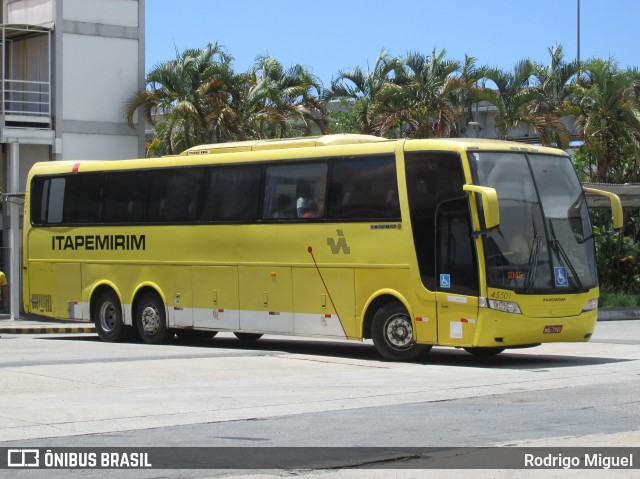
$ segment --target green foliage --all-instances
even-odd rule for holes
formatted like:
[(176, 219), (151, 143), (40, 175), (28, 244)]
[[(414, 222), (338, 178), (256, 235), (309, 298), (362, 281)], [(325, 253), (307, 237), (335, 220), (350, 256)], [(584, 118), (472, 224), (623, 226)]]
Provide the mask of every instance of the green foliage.
[(360, 133), (360, 129), (357, 112), (355, 108), (353, 108), (353, 102), (343, 99), (342, 99), (337, 102), (333, 102), (333, 105), (328, 105), (327, 114), (329, 121), (329, 126), (331, 133), (349, 133), (356, 134)]
[[(629, 182), (627, 176), (633, 168), (631, 164), (636, 162), (639, 154), (640, 138), (640, 101), (637, 71), (621, 71), (612, 60), (592, 59), (583, 66), (581, 75), (572, 87), (572, 100), (577, 123), (584, 132), (584, 154), (588, 163), (590, 180), (596, 182)], [(637, 176), (637, 168), (632, 173)]]
[(608, 182), (616, 184), (631, 183), (635, 183), (640, 182), (640, 165), (638, 159), (638, 154), (635, 144), (628, 138), (621, 137), (616, 144), (616, 148), (615, 161), (611, 162), (603, 178), (598, 171), (598, 166), (600, 159), (604, 153), (604, 145), (597, 137), (593, 137), (588, 144), (582, 144), (573, 152), (573, 161), (581, 181), (586, 182)]
[[(634, 294), (640, 294), (640, 245), (630, 236), (621, 237), (617, 235), (604, 234), (596, 238), (596, 248), (597, 264), (600, 283), (605, 290), (614, 291), (623, 291)], [(604, 229), (598, 226), (594, 227), (596, 233), (602, 233)]]
[[(468, 56), (462, 61), (448, 59), (445, 50), (434, 49), (431, 53), (409, 52), (403, 57), (395, 57), (382, 50), (371, 68), (358, 67), (339, 71), (327, 90), (307, 67), (296, 64), (286, 69), (274, 56), (257, 57), (253, 67), (241, 74), (233, 70), (232, 57), (216, 42), (203, 48), (187, 50), (173, 59), (155, 66), (147, 73), (147, 88), (133, 95), (124, 107), (124, 117), (132, 126), (136, 111), (155, 126), (155, 139), (148, 151), (155, 154), (176, 153), (197, 144), (264, 138), (277, 138), (333, 132), (355, 132), (391, 137), (413, 137), (418, 138), (472, 136), (466, 127), (474, 118), (473, 105), (484, 99), (496, 107), (495, 126), (499, 138), (507, 138), (515, 126), (530, 125), (536, 129), (542, 144), (565, 148), (570, 138), (565, 122), (568, 116), (575, 117), (585, 143), (576, 152), (576, 165), (583, 181), (640, 182), (639, 154), (640, 142), (640, 73), (637, 69), (620, 70), (612, 60), (593, 59), (582, 64), (564, 61), (562, 46), (549, 48), (550, 61), (545, 65), (522, 60), (509, 70), (476, 66), (475, 58)], [(336, 99), (349, 108), (327, 112), (327, 103)]]

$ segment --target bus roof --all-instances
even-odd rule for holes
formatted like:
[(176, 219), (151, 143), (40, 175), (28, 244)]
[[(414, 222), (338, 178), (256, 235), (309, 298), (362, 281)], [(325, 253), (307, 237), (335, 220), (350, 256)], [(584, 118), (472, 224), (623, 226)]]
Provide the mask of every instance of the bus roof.
[(311, 147), (324, 146), (342, 145), (391, 141), (387, 139), (371, 135), (355, 134), (334, 134), (328, 135), (279, 139), (274, 139), (256, 140), (236, 142), (201, 145), (190, 148), (181, 153), (182, 156), (193, 155), (237, 152)]
[[(324, 155), (324, 150), (315, 147), (327, 146), (334, 155), (336, 151), (354, 153), (392, 152), (398, 142), (402, 142), (405, 151), (436, 150), (477, 151), (499, 151), (532, 152), (567, 156), (566, 152), (557, 149), (499, 140), (468, 138), (388, 139), (370, 135), (352, 134), (335, 134), (329, 135), (273, 140), (258, 140), (195, 146), (177, 155), (171, 155), (158, 158), (150, 158), (115, 160), (72, 160), (39, 162), (33, 166), (29, 174), (57, 174), (84, 171), (103, 171), (116, 169), (127, 170), (168, 166), (178, 166), (183, 164), (198, 165), (210, 164), (213, 160), (206, 155), (220, 155), (216, 159), (222, 163), (251, 162), (256, 160), (255, 154), (262, 152), (260, 159), (275, 160), (289, 158), (297, 158), (296, 149), (311, 148), (316, 151), (304, 153), (303, 157), (315, 158)], [(252, 153), (238, 157), (233, 154), (241, 152)], [(364, 147), (361, 152), (353, 148), (358, 144)]]
[[(356, 134), (331, 134), (327, 135), (293, 138), (257, 140), (212, 144), (195, 146), (182, 152), (179, 156), (186, 156), (255, 151), (346, 145), (369, 143), (390, 142), (398, 141), (400, 139), (388, 139), (372, 135)], [(433, 138), (429, 139), (407, 140), (408, 150), (415, 148), (424, 148), (427, 141), (431, 147), (448, 147), (455, 145), (464, 150), (489, 150), (489, 149), (544, 153), (557, 155), (563, 152), (558, 149), (509, 141), (494, 139), (462, 138)]]

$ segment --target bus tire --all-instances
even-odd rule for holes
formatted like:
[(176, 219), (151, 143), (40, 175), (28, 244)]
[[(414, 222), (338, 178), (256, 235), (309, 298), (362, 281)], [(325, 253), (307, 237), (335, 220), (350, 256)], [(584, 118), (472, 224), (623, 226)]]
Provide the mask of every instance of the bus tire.
[(123, 315), (120, 300), (114, 291), (110, 290), (101, 293), (94, 304), (93, 310), (91, 315), (98, 335), (102, 341), (109, 342), (117, 342), (127, 339), (130, 335), (130, 328), (125, 325), (123, 321)]
[(217, 331), (194, 330), (192, 329), (179, 329), (175, 331), (175, 332), (179, 339), (187, 341), (204, 341), (212, 339), (217, 333)]
[(257, 333), (252, 333), (234, 332), (234, 334), (239, 340), (246, 341), (254, 341), (259, 339), (264, 335)]
[(371, 326), (371, 336), (373, 340), (375, 348), (382, 357), (388, 360), (400, 361), (413, 359), (423, 354), (425, 354), (431, 349), (431, 345), (423, 345), (415, 343), (415, 335), (411, 319), (403, 305), (399, 303), (394, 302), (383, 305), (375, 314)]
[(505, 348), (480, 347), (466, 347), (468, 348), (463, 348), (465, 351), (477, 357), (492, 357), (497, 355), (503, 352)]
[(166, 310), (164, 304), (158, 295), (154, 293), (145, 293), (140, 300), (137, 305), (135, 318), (138, 331), (142, 340), (149, 344), (160, 344), (166, 341), (170, 335), (170, 331), (167, 326), (166, 317)]

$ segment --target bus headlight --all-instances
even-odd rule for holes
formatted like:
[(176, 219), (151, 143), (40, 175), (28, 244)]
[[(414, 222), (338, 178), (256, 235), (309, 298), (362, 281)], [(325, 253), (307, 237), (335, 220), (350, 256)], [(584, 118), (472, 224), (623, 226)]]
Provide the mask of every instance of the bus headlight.
[(517, 303), (506, 301), (500, 301), (488, 299), (489, 308), (499, 311), (515, 314), (522, 314), (520, 309)]
[(591, 299), (586, 302), (584, 306), (582, 311), (585, 312), (591, 311), (597, 308), (598, 306), (598, 298), (594, 298), (596, 299)]

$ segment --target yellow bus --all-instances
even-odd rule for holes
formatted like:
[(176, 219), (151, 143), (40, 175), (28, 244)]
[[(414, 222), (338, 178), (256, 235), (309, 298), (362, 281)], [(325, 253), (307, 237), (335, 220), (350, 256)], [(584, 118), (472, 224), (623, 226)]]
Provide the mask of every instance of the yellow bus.
[[(178, 156), (120, 161), (49, 162), (36, 164), (29, 173), (25, 203), (23, 295), (25, 312), (58, 318), (93, 321), (102, 341), (119, 341), (136, 331), (147, 343), (160, 343), (175, 335), (185, 339), (210, 338), (220, 331), (233, 332), (241, 340), (257, 339), (263, 334), (297, 335), (360, 340), (371, 338), (377, 351), (386, 359), (407, 361), (437, 345), (463, 348), (476, 355), (494, 355), (508, 348), (529, 346), (547, 342), (590, 340), (596, 321), (599, 294), (593, 235), (583, 189), (568, 157), (563, 151), (514, 143), (473, 139), (388, 140), (368, 135), (329, 135), (309, 138), (252, 141), (194, 147)], [(622, 210), (617, 196), (599, 192), (610, 197), (616, 229), (622, 227)]]

